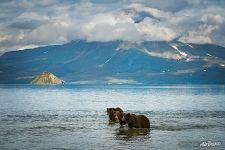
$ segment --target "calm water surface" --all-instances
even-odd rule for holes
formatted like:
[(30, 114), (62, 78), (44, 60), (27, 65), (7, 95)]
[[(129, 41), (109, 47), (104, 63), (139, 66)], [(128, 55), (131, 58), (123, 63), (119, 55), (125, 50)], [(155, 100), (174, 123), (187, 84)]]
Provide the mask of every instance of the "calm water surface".
[[(70, 149), (83, 150), (96, 149), (100, 150), (111, 149), (135, 149), (133, 150), (150, 149), (208, 149), (225, 150), (225, 86), (221, 85), (189, 86), (154, 86), (144, 87), (140, 86), (136, 87), (128, 86), (75, 86), (71, 85), (55, 86), (10, 85), (0, 85), (0, 150), (17, 149), (43, 150), (54, 149)], [(128, 112), (147, 115), (151, 122), (151, 129), (149, 133), (143, 130), (120, 128), (118, 124), (109, 123), (108, 118), (105, 111), (107, 107), (119, 107)], [(203, 142), (217, 144), (207, 146)]]

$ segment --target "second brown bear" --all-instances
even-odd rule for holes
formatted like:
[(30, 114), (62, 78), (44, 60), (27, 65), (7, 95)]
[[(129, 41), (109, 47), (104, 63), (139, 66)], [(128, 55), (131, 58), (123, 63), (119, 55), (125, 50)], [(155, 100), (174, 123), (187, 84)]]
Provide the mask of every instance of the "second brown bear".
[(126, 121), (126, 124), (127, 122), (129, 128), (150, 128), (150, 122), (148, 118), (146, 116), (142, 115), (137, 115), (128, 113), (127, 114), (126, 113), (122, 119), (122, 120)]

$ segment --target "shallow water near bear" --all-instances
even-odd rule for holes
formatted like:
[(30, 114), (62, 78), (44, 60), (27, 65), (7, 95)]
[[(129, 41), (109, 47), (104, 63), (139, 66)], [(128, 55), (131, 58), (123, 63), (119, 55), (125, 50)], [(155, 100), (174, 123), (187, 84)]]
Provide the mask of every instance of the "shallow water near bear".
[[(162, 149), (203, 149), (207, 148), (218, 149), (225, 149), (225, 87), (222, 85), (160, 86), (76, 86), (72, 85), (52, 86), (16, 85), (0, 85), (0, 150), (17, 149), (79, 149)], [(143, 129), (136, 129), (120, 128), (119, 124), (109, 123), (106, 111), (106, 107), (120, 107), (127, 112), (146, 115), (150, 119), (151, 125), (150, 132)], [(209, 142), (214, 143), (216, 142), (220, 144), (207, 146), (202, 142)]]

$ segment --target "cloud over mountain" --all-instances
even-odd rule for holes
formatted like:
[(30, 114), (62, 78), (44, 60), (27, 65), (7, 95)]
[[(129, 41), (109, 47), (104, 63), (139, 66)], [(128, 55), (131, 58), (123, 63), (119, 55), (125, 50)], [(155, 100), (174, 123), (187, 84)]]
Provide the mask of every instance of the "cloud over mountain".
[(23, 0), (19, 1), (15, 0), (0, 1), (0, 52), (2, 53), (6, 51), (53, 44), (61, 44), (66, 43), (72, 40), (83, 39), (89, 41), (111, 41), (115, 40), (134, 41), (169, 41), (176, 39), (183, 42), (192, 43), (211, 43), (225, 46), (225, 2), (220, 0), (182, 0), (167, 0), (169, 1), (160, 0), (156, 1), (152, 0), (141, 0), (103, 1), (92, 0), (88, 1), (54, 0), (42, 0), (38, 1), (28, 0)]

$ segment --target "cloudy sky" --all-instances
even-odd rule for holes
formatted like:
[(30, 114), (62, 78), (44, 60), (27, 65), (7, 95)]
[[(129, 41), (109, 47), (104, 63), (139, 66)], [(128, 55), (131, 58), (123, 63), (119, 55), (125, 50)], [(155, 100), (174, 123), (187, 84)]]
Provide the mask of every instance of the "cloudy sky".
[(225, 0), (0, 0), (0, 53), (13, 50), (22, 49), (46, 45), (61, 44), (80, 39), (91, 41), (110, 41), (114, 40), (135, 41), (159, 41), (163, 40), (168, 41), (176, 39), (183, 42), (200, 44), (205, 43), (211, 43), (225, 46)]

